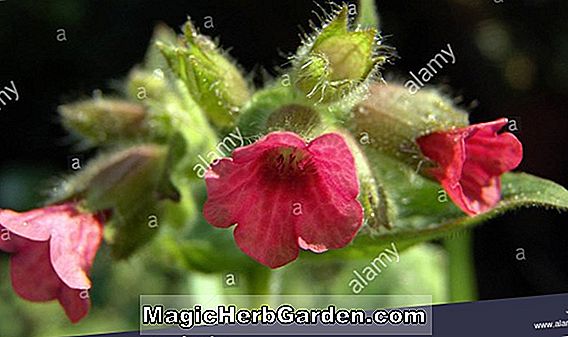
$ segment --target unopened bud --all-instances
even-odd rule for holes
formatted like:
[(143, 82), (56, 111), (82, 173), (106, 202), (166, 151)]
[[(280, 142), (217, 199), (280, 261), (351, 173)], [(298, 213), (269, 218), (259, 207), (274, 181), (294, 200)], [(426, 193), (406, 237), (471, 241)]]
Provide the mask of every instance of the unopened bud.
[(96, 204), (100, 208), (105, 209), (117, 202), (123, 204), (129, 199), (133, 204), (144, 198), (156, 196), (155, 192), (162, 177), (168, 150), (164, 147), (156, 145), (141, 145), (133, 147), (114, 154), (109, 157), (102, 157), (94, 163), (91, 170), (92, 176), (87, 186), (87, 200), (92, 204)]
[(379, 46), (378, 32), (375, 28), (349, 30), (348, 6), (344, 6), (331, 21), (327, 23), (318, 35), (314, 37), (301, 47), (294, 60), (294, 71), (296, 87), (304, 93), (307, 98), (318, 103), (330, 103), (341, 99), (354, 91), (358, 87), (372, 77), (379, 65), (387, 61), (387, 55), (381, 55), (382, 50)]
[(197, 33), (189, 21), (185, 26), (182, 44), (178, 46), (158, 42), (158, 46), (175, 74), (184, 81), (192, 97), (206, 113), (211, 121), (218, 127), (226, 127), (232, 124), (240, 109), (250, 97), (248, 85), (237, 66), (222, 53), (210, 39)]
[(170, 186), (164, 183), (164, 170), (168, 152), (166, 147), (152, 144), (136, 146), (110, 154), (103, 154), (93, 160), (82, 170), (68, 179), (64, 180), (62, 184), (53, 191), (50, 202), (59, 202), (70, 199), (86, 199), (89, 211), (96, 211), (108, 209), (118, 204), (123, 205), (129, 204), (133, 205), (141, 200), (149, 197), (153, 200)]
[(95, 98), (95, 99), (86, 100), (60, 106), (59, 111), (62, 118), (63, 125), (68, 129), (77, 133), (92, 143), (97, 144), (117, 142), (121, 140), (143, 135), (147, 133), (144, 121), (146, 117), (146, 108), (142, 105), (122, 100), (114, 99)]
[(138, 69), (133, 69), (130, 73), (127, 80), (127, 93), (132, 99), (143, 103), (144, 100), (149, 99), (160, 99), (165, 96), (165, 94), (168, 89), (168, 85), (161, 69), (157, 69), (153, 72), (146, 71)]

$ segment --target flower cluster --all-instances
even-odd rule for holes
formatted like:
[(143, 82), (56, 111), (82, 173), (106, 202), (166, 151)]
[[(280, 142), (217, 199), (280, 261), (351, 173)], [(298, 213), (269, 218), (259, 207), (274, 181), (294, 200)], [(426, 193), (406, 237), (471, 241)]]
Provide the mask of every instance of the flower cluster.
[[(255, 92), (235, 63), (212, 40), (200, 34), (190, 22), (180, 37), (167, 28), (159, 27), (144, 63), (133, 70), (126, 81), (124, 98), (102, 96), (63, 106), (59, 108), (64, 126), (81, 137), (89, 145), (99, 147), (101, 155), (60, 185), (48, 206), (22, 213), (0, 209), (0, 250), (10, 254), (12, 284), (17, 294), (30, 301), (59, 300), (72, 323), (84, 318), (89, 309), (89, 273), (105, 231), (105, 240), (114, 258), (126, 258), (154, 238), (161, 225), (174, 225), (167, 234), (184, 243), (185, 228), (190, 229), (199, 252), (188, 257), (192, 269), (205, 265), (208, 272), (223, 272), (211, 259), (230, 265), (244, 261), (277, 269), (297, 259), (302, 250), (318, 253), (344, 248), (369, 231), (363, 231), (373, 219), (379, 219), (381, 235), (392, 236), (402, 221), (389, 210), (393, 203), (402, 215), (410, 205), (391, 197), (398, 186), (408, 187), (404, 192), (414, 194), (412, 180), (417, 177), (427, 185), (445, 189), (455, 205), (441, 210), (444, 220), (458, 213), (461, 220), (494, 210), (502, 199), (501, 176), (517, 167), (523, 156), (521, 142), (511, 133), (503, 131), (507, 119), (470, 125), (468, 115), (435, 89), (423, 88), (412, 96), (401, 84), (380, 82), (380, 68), (392, 57), (392, 49), (383, 46), (376, 28), (353, 27), (346, 5), (327, 15), (322, 27), (306, 38), (280, 79)], [(233, 228), (234, 246), (223, 240), (223, 232), (213, 228)], [(226, 157), (206, 156), (212, 162), (205, 162), (204, 151), (215, 148)], [(238, 147), (229, 136), (234, 128), (242, 144)], [(195, 173), (196, 164), (208, 169), (203, 178)], [(257, 139), (254, 143), (244, 146), (244, 139)], [(408, 174), (390, 175), (397, 170)], [(111, 212), (111, 219), (102, 219)]]

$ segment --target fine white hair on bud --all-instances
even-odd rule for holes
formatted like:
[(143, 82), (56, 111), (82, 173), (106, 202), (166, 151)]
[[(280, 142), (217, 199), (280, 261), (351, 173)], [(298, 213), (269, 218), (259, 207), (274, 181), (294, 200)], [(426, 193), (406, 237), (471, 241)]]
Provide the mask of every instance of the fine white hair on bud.
[(304, 35), (302, 44), (294, 56), (290, 57), (292, 68), (291, 73), (294, 84), (298, 91), (302, 92), (308, 100), (316, 104), (341, 104), (343, 108), (353, 105), (362, 99), (366, 91), (366, 86), (369, 81), (381, 79), (380, 70), (381, 66), (390, 60), (394, 54), (394, 49), (382, 45), (382, 40), (376, 28), (363, 28), (358, 24), (355, 28), (350, 17), (347, 5), (335, 5), (330, 13), (323, 10), (323, 17), (318, 15), (321, 28), (310, 22), (313, 33)]

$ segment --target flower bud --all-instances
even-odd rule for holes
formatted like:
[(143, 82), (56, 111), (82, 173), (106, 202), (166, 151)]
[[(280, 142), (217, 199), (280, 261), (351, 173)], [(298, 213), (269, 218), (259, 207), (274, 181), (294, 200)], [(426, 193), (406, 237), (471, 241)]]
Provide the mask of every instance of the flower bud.
[(358, 29), (354, 30), (349, 29), (348, 7), (344, 6), (324, 27), (317, 35), (309, 39), (299, 50), (294, 59), (294, 82), (297, 88), (305, 94), (308, 99), (318, 103), (330, 103), (341, 99), (355, 90), (375, 73), (379, 65), (387, 61), (387, 55), (379, 55), (383, 49), (379, 48), (377, 29), (373, 28), (362, 30)]
[(96, 98), (94, 99), (86, 100), (60, 106), (59, 111), (62, 118), (62, 123), (66, 128), (79, 134), (93, 144), (112, 143), (147, 134), (147, 129), (145, 123), (147, 112), (144, 106), (123, 100), (113, 99)]
[(152, 144), (147, 145), (140, 145), (109, 154), (103, 154), (88, 163), (89, 165), (68, 179), (64, 180), (63, 184), (54, 190), (55, 194), (51, 197), (51, 202), (58, 202), (70, 199), (83, 198), (87, 200), (87, 206), (90, 211), (97, 211), (110, 208), (117, 202), (123, 204), (129, 200), (133, 205), (143, 197), (149, 196), (155, 197), (163, 176), (164, 166), (168, 153), (166, 147)]
[(109, 211), (111, 221), (105, 229), (105, 236), (111, 245), (113, 257), (124, 258), (146, 243), (157, 233), (156, 226), (148, 226), (148, 219), (154, 219), (161, 215), (164, 204), (160, 202), (163, 198), (178, 199), (177, 191), (170, 183), (166, 173), (166, 162), (168, 158), (168, 152), (166, 147), (152, 144), (146, 144), (129, 148), (115, 153), (102, 155), (89, 163), (87, 167), (63, 183), (57, 194), (53, 196), (51, 200), (61, 200), (84, 199), (86, 209), (92, 212)]
[(91, 206), (96, 204), (97, 208), (105, 209), (117, 204), (130, 204), (134, 206), (142, 199), (149, 198), (153, 200), (158, 196), (157, 191), (163, 176), (164, 166), (167, 156), (167, 148), (156, 145), (140, 145), (119, 152), (107, 157), (102, 157), (94, 163), (91, 170), (92, 174), (87, 185), (87, 201)]
[(420, 137), (438, 131), (448, 130), (468, 125), (468, 114), (454, 105), (450, 99), (441, 95), (437, 90), (424, 88), (415, 94), (410, 94), (406, 88), (397, 84), (387, 84), (372, 83), (369, 89), (369, 95), (366, 100), (357, 105), (353, 110), (353, 117), (349, 122), (354, 136), (366, 139), (367, 147), (395, 158), (412, 166), (418, 168), (427, 161), (415, 141)]
[(159, 100), (166, 95), (166, 91), (168, 90), (168, 84), (162, 72), (159, 71), (151, 72), (135, 68), (129, 73), (126, 85), (126, 90), (129, 97), (142, 103), (147, 99), (152, 99)]
[(213, 124), (219, 127), (226, 127), (232, 124), (235, 116), (250, 96), (248, 85), (236, 65), (224, 55), (210, 39), (197, 33), (191, 23), (187, 22), (184, 28), (184, 34), (181, 45), (175, 46), (158, 42), (158, 46), (167, 60), (174, 73), (182, 79), (186, 85), (191, 96), (206, 113)]

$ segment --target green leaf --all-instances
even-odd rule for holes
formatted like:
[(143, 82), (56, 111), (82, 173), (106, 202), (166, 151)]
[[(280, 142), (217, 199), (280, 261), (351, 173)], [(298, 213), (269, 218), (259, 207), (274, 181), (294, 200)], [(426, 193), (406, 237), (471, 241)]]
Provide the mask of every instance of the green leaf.
[(375, 155), (371, 165), (376, 171), (376, 177), (383, 185), (390, 209), (389, 214), (395, 214), (391, 221), (394, 228), (390, 229), (383, 228), (371, 235), (358, 235), (351, 245), (341, 250), (324, 254), (317, 256), (332, 258), (338, 253), (344, 258), (358, 258), (372, 256), (389, 245), (393, 241), (402, 250), (415, 244), (444, 236), (457, 231), (472, 227), (508, 211), (522, 207), (544, 207), (548, 209), (568, 210), (568, 191), (563, 187), (551, 181), (523, 173), (508, 173), (502, 176), (502, 200), (495, 208), (488, 212), (472, 217), (468, 216), (459, 210), (448, 198), (447, 202), (440, 201), (443, 190), (438, 184), (417, 174), (413, 170), (386, 156)]

